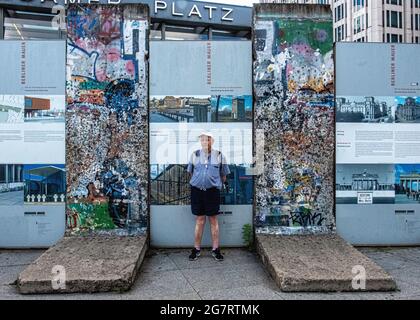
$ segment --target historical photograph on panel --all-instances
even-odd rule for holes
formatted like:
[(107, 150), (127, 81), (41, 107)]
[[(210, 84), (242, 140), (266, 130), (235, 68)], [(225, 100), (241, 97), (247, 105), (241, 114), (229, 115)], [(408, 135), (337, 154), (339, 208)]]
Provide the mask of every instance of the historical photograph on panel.
[(394, 96), (388, 97), (381, 97), (365, 96), (361, 97), (336, 97), (336, 122), (357, 123), (394, 123), (396, 119), (397, 100)]
[(227, 96), (217, 95), (215, 96), (152, 96), (150, 99), (150, 122), (183, 122), (187, 123), (198, 122), (248, 122), (252, 121), (252, 96), (248, 95), (240, 96)]
[(336, 102), (337, 109), (336, 118), (337, 122), (358, 123), (420, 123), (420, 97), (404, 97), (400, 96), (396, 97), (392, 96), (386, 97), (375, 97), (371, 96), (355, 97), (337, 97)]
[(420, 164), (395, 164), (395, 177), (396, 203), (401, 204), (420, 204)]
[[(191, 205), (190, 175), (187, 170), (187, 165), (176, 164), (164, 165), (155, 164), (151, 166), (151, 205)], [(220, 204), (227, 205), (249, 205), (253, 203), (253, 177), (246, 172), (249, 166), (229, 165), (230, 173), (227, 177), (226, 182), (222, 184)], [(220, 169), (216, 168), (216, 172)]]
[(24, 96), (24, 121), (33, 123), (36, 122), (60, 122), (64, 123), (65, 119), (65, 95), (60, 95), (50, 96), (42, 95), (40, 96)]
[(24, 188), (25, 184), (23, 178), (23, 164), (0, 164), (0, 206), (17, 206), (23, 204), (24, 192)]
[(395, 97), (396, 105), (396, 123), (420, 123), (420, 97)]
[(337, 204), (391, 204), (395, 203), (394, 176), (394, 164), (338, 164), (336, 168), (336, 200)]
[(24, 121), (24, 96), (20, 95), (0, 95), (0, 123), (20, 123)]
[(65, 164), (25, 164), (23, 167), (24, 189), (24, 203), (27, 204), (63, 203), (65, 202), (66, 185), (65, 174)]

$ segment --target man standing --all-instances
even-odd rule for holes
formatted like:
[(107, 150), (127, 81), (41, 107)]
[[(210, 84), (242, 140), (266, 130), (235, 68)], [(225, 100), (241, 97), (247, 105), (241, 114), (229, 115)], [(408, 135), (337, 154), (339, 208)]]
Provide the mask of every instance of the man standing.
[(212, 255), (218, 261), (223, 260), (223, 256), (220, 251), (219, 244), (219, 228), (217, 216), (220, 209), (220, 191), (226, 180), (226, 176), (231, 173), (224, 157), (220, 151), (212, 149), (214, 138), (210, 132), (202, 132), (199, 137), (202, 148), (194, 152), (191, 156), (187, 169), (191, 177), (190, 181), (191, 189), (191, 204), (192, 214), (196, 216), (195, 237), (194, 246), (189, 257), (191, 261), (196, 260), (200, 256), (202, 235), (206, 221), (208, 215), (211, 226), (212, 244)]

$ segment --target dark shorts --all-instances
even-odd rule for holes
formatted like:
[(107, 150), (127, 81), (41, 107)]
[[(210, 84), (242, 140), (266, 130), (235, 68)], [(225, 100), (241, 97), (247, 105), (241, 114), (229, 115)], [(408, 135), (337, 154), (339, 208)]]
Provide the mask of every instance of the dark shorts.
[(191, 206), (192, 214), (198, 216), (214, 216), (219, 214), (220, 208), (220, 190), (216, 188), (207, 189), (206, 191), (201, 190), (198, 188), (191, 186)]

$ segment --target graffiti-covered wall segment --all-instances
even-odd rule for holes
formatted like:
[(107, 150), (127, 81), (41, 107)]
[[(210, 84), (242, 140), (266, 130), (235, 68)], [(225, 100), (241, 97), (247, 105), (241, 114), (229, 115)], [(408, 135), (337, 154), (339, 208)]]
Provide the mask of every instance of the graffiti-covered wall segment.
[(77, 233), (88, 231), (117, 234), (135, 234), (144, 232), (147, 228), (148, 154), (148, 131), (147, 110), (148, 106), (146, 48), (148, 25), (148, 7), (143, 5), (97, 6), (74, 5), (68, 7), (67, 24), (68, 37), (67, 44), (67, 75), (66, 158), (68, 171), (67, 178), (67, 228), (70, 233)]
[(286, 234), (314, 232), (328, 232), (334, 228), (334, 100), (333, 25), (330, 7), (319, 5), (271, 5), (263, 4), (254, 6), (254, 83), (256, 100), (255, 113), (255, 129), (264, 131), (264, 173), (256, 178), (256, 222), (257, 232), (264, 233)]

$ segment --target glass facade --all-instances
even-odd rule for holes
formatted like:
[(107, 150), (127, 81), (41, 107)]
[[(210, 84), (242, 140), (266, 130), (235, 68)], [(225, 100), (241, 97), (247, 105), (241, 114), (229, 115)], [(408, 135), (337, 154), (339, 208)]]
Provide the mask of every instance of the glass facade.
[(7, 9), (3, 9), (3, 16), (4, 40), (40, 40), (44, 39), (48, 40), (57, 39), (65, 39), (65, 32), (56, 27), (53, 26), (52, 21), (54, 17), (54, 14)]
[[(65, 27), (61, 29), (56, 25), (57, 19), (53, 20), (55, 15), (52, 10), (40, 7), (33, 7), (29, 8), (21, 6), (8, 7), (0, 5), (0, 23), (3, 27), (0, 33), (0, 39), (9, 40), (39, 40), (66, 39)], [(242, 27), (232, 26), (232, 28), (220, 29), (214, 29), (203, 23), (192, 23), (186, 20), (181, 19), (175, 23), (171, 21), (166, 22), (159, 19), (152, 19), (150, 34), (150, 40), (249, 40), (251, 37), (251, 27)]]

